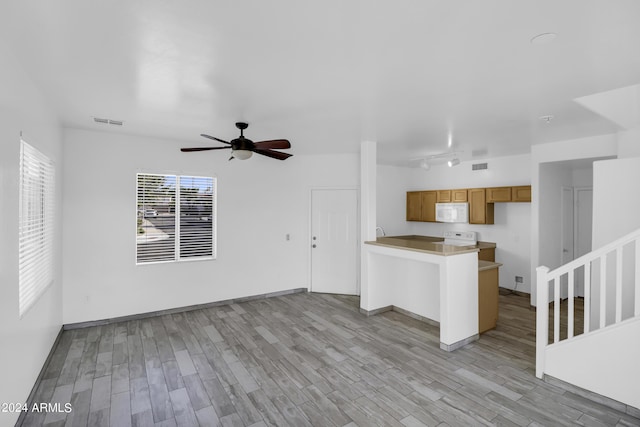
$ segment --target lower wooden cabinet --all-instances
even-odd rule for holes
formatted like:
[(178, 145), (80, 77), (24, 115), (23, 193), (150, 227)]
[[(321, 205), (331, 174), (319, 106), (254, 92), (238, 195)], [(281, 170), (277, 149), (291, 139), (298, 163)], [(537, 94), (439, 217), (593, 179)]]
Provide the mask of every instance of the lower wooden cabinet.
[(480, 271), (479, 270), (478, 285), (479, 330), (479, 334), (496, 327), (498, 318), (499, 284), (499, 269), (496, 267)]
[(481, 248), (478, 253), (478, 259), (486, 261), (495, 262), (495, 248)]

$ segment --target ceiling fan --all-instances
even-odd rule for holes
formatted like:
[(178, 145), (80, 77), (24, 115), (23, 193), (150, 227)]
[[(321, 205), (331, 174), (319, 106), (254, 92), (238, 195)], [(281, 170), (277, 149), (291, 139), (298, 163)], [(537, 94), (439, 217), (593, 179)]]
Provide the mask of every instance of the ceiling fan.
[(248, 123), (242, 122), (238, 122), (234, 124), (241, 132), (240, 136), (230, 142), (205, 134), (201, 134), (201, 136), (229, 145), (228, 146), (214, 147), (181, 148), (181, 152), (205, 151), (209, 150), (228, 149), (232, 149), (230, 160), (234, 158), (245, 160), (251, 157), (253, 152), (273, 158), (281, 160), (285, 160), (293, 155), (272, 150), (275, 149), (287, 149), (291, 147), (290, 141), (284, 139), (270, 140), (254, 142), (249, 139), (244, 137), (243, 132), (248, 127)]

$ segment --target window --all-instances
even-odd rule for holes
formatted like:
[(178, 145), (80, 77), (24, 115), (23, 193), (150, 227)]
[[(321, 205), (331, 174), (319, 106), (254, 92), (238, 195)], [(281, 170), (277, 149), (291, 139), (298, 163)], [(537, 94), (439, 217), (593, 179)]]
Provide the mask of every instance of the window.
[(214, 259), (216, 254), (215, 240), (216, 220), (215, 215), (216, 179), (211, 177), (182, 176), (138, 173), (137, 178), (137, 207), (136, 256), (138, 264), (146, 263), (201, 259)]
[(19, 206), (19, 316), (23, 316), (53, 282), (53, 260), (55, 175), (53, 162), (38, 150), (21, 139), (20, 155)]

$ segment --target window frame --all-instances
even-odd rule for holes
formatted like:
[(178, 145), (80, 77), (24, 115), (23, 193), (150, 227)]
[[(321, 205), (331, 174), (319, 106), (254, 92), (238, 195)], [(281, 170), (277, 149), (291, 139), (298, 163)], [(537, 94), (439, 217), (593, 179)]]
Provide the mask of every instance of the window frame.
[[(136, 177), (136, 242), (135, 259), (136, 265), (148, 265), (181, 262), (206, 261), (217, 259), (217, 177), (213, 175), (206, 176), (193, 174), (191, 175), (167, 173), (137, 172)], [(174, 233), (173, 254), (172, 259), (162, 259), (147, 261), (140, 261), (138, 254), (138, 235), (139, 206), (140, 201), (139, 194), (140, 189), (139, 182), (139, 176), (146, 176), (171, 178), (175, 184), (173, 204), (169, 204), (173, 207), (173, 229)], [(181, 222), (183, 217), (182, 213), (181, 204), (183, 200), (182, 193), (182, 181), (186, 181), (190, 179), (207, 180), (211, 180), (211, 254), (199, 256), (184, 256), (181, 252), (181, 243), (185, 236), (182, 232)], [(142, 218), (144, 219), (146, 209), (143, 208)]]

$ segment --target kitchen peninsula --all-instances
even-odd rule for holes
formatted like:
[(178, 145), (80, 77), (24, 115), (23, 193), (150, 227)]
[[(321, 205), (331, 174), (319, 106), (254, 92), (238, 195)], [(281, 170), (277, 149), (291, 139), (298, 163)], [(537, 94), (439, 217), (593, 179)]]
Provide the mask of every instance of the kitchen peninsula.
[(441, 238), (422, 236), (379, 237), (376, 241), (365, 241), (362, 273), (361, 300), (361, 312), (371, 315), (394, 309), (417, 318), (425, 318), (440, 323), (440, 348), (450, 352), (477, 339), (479, 335), (478, 318), (478, 246), (457, 246), (445, 244)]

